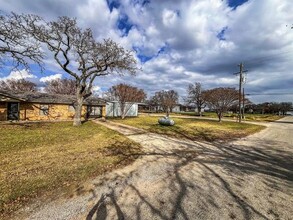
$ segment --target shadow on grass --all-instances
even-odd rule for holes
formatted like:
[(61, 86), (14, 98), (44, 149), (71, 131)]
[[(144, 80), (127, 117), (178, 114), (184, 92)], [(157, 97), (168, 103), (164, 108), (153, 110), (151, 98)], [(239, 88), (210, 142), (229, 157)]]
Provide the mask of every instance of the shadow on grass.
[(293, 122), (291, 121), (271, 121), (271, 123), (277, 123), (277, 124), (279, 123), (284, 124), (282, 123), (287, 124), (293, 124)]
[[(117, 177), (114, 181), (118, 181), (122, 187), (122, 191), (128, 189), (128, 193), (121, 197), (121, 190), (112, 185), (108, 193), (96, 198), (98, 200), (87, 215), (87, 220), (92, 219), (143, 219), (148, 218), (143, 215), (147, 212), (149, 217), (153, 219), (204, 219), (211, 218), (211, 213), (215, 214), (212, 218), (249, 219), (269, 219), (273, 218), (278, 219), (283, 213), (278, 213), (278, 209), (274, 210), (268, 207), (268, 210), (263, 209), (253, 203), (250, 199), (238, 191), (243, 188), (244, 180), (248, 179), (252, 176), (256, 175), (263, 184), (273, 191), (285, 191), (289, 189), (293, 182), (293, 160), (291, 152), (280, 150), (276, 150), (274, 142), (261, 143), (255, 142), (255, 146), (248, 147), (239, 145), (232, 146), (214, 143), (211, 144), (193, 143), (177, 140), (172, 140), (185, 147), (179, 150), (175, 149), (166, 151), (161, 150), (135, 154), (144, 158), (151, 156), (155, 158), (145, 162), (146, 169), (161, 159), (171, 158), (173, 162), (168, 163), (168, 172), (169, 178), (164, 178), (162, 181), (165, 187), (163, 191), (158, 191), (157, 194), (162, 194), (167, 190), (171, 191), (170, 195), (159, 199), (153, 199), (148, 196), (148, 193), (141, 191), (140, 187), (131, 182), (131, 179), (141, 175), (135, 171)], [(202, 173), (201, 177), (205, 185), (198, 184), (197, 181), (190, 181), (186, 176), (189, 172), (192, 166), (198, 167), (197, 173)], [(223, 192), (227, 196), (224, 199), (227, 205), (231, 206), (228, 210), (228, 216), (221, 216), (216, 214), (221, 212), (224, 204), (218, 202), (219, 197), (218, 192)], [(190, 199), (191, 193), (195, 193), (198, 207), (190, 208), (187, 204)], [(116, 151), (117, 155), (122, 154), (123, 157), (134, 156), (132, 151), (130, 155), (125, 151)], [(258, 147), (260, 143), (265, 147)], [(112, 209), (112, 214), (107, 213)], [(238, 216), (233, 212), (238, 211)], [(163, 136), (161, 141), (165, 141)]]
[(166, 135), (172, 135), (173, 137), (182, 138), (186, 138), (186, 139), (194, 141), (199, 140), (205, 141), (212, 142), (216, 140), (216, 136), (208, 129), (201, 129), (195, 128), (195, 130), (194, 132), (185, 130), (180, 127), (174, 126), (166, 126), (155, 124), (153, 125), (151, 125), (149, 131), (155, 133)]
[(200, 140), (211, 142), (215, 141), (216, 140), (216, 136), (213, 134), (212, 134), (211, 130), (207, 129), (198, 129), (196, 128), (194, 133), (190, 133), (192, 134), (190, 135), (189, 136), (190, 132), (185, 132), (185, 131), (181, 129), (177, 129), (171, 128), (171, 130), (175, 133), (177, 133), (179, 137), (181, 136), (185, 138), (193, 141)]

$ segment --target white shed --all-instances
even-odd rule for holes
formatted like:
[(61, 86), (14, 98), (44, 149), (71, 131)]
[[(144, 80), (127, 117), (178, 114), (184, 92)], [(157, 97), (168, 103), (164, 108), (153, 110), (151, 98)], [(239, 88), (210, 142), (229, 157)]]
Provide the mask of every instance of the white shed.
[[(118, 102), (116, 101), (110, 101), (106, 103), (106, 117), (117, 117), (121, 116), (120, 106)], [(129, 108), (128, 112), (127, 112), (126, 116), (130, 117), (134, 117), (138, 116), (138, 104), (136, 103), (127, 103), (126, 106), (127, 110)]]

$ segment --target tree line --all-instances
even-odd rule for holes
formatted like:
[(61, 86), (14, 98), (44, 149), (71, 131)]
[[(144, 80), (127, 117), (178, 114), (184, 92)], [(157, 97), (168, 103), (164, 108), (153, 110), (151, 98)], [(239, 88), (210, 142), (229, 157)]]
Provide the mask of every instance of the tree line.
[[(147, 98), (146, 92), (142, 89), (126, 84), (119, 84), (111, 87), (105, 95), (105, 98), (110, 101), (117, 101), (120, 107), (122, 120), (126, 115), (133, 103), (138, 103), (146, 102), (149, 106), (153, 106), (156, 110), (160, 109), (165, 112), (167, 117), (168, 117), (173, 108), (179, 103), (179, 94), (174, 90), (163, 90), (156, 92), (148, 101)], [(196, 104), (199, 114), (202, 108), (208, 103), (213, 106), (219, 117), (220, 121), (222, 117), (222, 114), (230, 105), (233, 101), (237, 100), (237, 93), (235, 89), (229, 88), (220, 88), (208, 91), (202, 91), (200, 82), (193, 85), (189, 85), (187, 91), (189, 95), (186, 101), (189, 104)], [(58, 94), (75, 95), (77, 90), (76, 86), (76, 81), (72, 79), (55, 79), (47, 82), (44, 91), (51, 94)], [(0, 82), (0, 90), (9, 90), (17, 92), (32, 92), (37, 91), (37, 85), (34, 83), (24, 79), (12, 79)]]
[[(121, 83), (113, 86), (103, 95), (109, 101), (118, 101), (121, 113), (121, 117), (123, 120), (134, 103), (143, 103), (156, 112), (161, 111), (165, 112), (167, 117), (168, 117), (173, 108), (179, 103), (179, 94), (174, 90), (163, 90), (155, 92), (155, 94), (148, 99), (145, 91), (137, 87), (127, 84)], [(235, 88), (223, 87), (205, 90), (199, 82), (196, 83), (188, 85), (187, 90), (187, 96), (184, 100), (184, 105), (193, 106), (197, 108), (197, 113), (201, 116), (204, 108), (208, 107), (217, 113), (220, 122), (224, 113), (228, 111), (238, 112), (238, 92)], [(254, 104), (247, 97), (244, 101), (245, 104), (244, 109), (244, 113), (273, 114), (284, 115), (292, 109), (292, 102), (267, 102), (259, 104)], [(71, 79), (55, 79), (47, 82), (44, 91), (50, 94), (58, 94), (75, 95), (76, 93), (75, 80)], [(0, 90), (9, 90), (19, 92), (32, 92), (37, 91), (37, 85), (30, 81), (22, 79), (17, 80), (13, 79), (0, 82)]]
[(293, 107), (292, 102), (263, 102), (265, 103), (255, 104), (252, 103), (245, 106), (245, 111), (249, 113), (268, 114), (273, 114), (284, 115), (289, 111), (293, 109)]
[[(75, 80), (71, 79), (65, 79), (56, 79), (49, 81), (46, 82), (44, 88), (44, 92), (52, 94), (54, 94), (75, 95), (76, 93)], [(6, 80), (1, 80), (0, 83), (0, 90), (4, 90), (13, 91), (17, 93), (20, 92), (35, 92), (39, 90), (37, 84), (28, 80), (24, 79), (8, 79)]]

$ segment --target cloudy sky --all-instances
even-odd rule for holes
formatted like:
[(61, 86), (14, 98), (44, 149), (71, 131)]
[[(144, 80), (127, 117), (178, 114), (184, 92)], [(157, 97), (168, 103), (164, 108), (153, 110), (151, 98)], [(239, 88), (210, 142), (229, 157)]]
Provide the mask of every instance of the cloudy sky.
[[(292, 27), (293, 21), (293, 0), (146, 0), (35, 0), (0, 0), (0, 10), (5, 13), (13, 12), (38, 14), (48, 20), (54, 20), (59, 16), (64, 15), (77, 18), (78, 24), (84, 28), (90, 27), (93, 31), (97, 40), (105, 38), (111, 38), (128, 49), (134, 50), (140, 66), (143, 71), (134, 76), (117, 77), (113, 76), (99, 77), (95, 82), (95, 88), (104, 91), (115, 84), (125, 82), (144, 89), (149, 95), (153, 95), (156, 91), (174, 89), (182, 96), (186, 96), (186, 89), (189, 83), (201, 82), (204, 88), (208, 89), (218, 87), (238, 87), (238, 77), (232, 74), (239, 71), (238, 63), (243, 62), (247, 73), (244, 87), (251, 100), (257, 103), (267, 101), (293, 101), (293, 31)], [(19, 72), (11, 72), (7, 70), (0, 70), (0, 79), (15, 78), (22, 77), (33, 81), (40, 85), (50, 79), (69, 77), (56, 65), (50, 53), (46, 60), (46, 71), (42, 73), (37, 69), (32, 68), (30, 72), (23, 70)]]

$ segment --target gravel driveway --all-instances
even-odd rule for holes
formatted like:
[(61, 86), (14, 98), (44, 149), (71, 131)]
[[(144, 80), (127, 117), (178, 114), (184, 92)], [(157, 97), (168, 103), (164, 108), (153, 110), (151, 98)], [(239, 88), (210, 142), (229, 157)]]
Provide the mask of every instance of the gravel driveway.
[(176, 139), (156, 134), (148, 133), (142, 130), (107, 122), (97, 122), (125, 134), (131, 139), (138, 142), (143, 146), (145, 153), (131, 165), (98, 178), (76, 190), (76, 194), (69, 198), (60, 198), (39, 207), (32, 213), (28, 219), (96, 219), (100, 220), (109, 219), (135, 219), (139, 220), (146, 219), (220, 219), (292, 219), (293, 211), (293, 117), (286, 117), (279, 121), (269, 124), (267, 128), (259, 133), (231, 143), (205, 143)]

